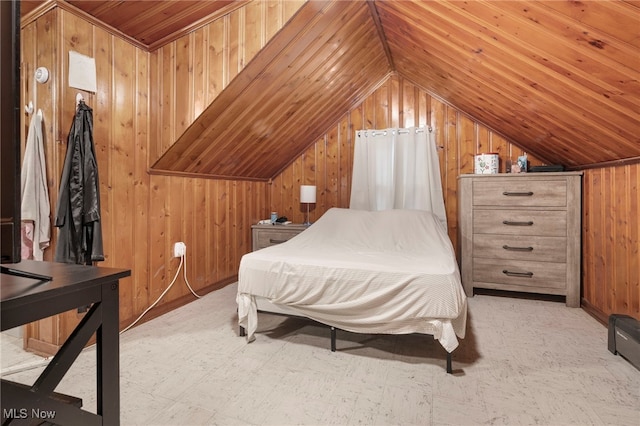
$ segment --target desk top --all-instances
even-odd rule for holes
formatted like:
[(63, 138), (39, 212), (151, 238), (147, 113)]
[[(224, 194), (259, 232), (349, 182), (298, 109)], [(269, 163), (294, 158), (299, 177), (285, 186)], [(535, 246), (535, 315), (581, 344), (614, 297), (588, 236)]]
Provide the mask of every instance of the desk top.
[(28, 260), (13, 264), (3, 264), (6, 268), (52, 277), (52, 281), (45, 281), (36, 279), (4, 274), (0, 274), (0, 303), (4, 304), (24, 298), (35, 299), (42, 297), (51, 297), (75, 291), (79, 287), (102, 285), (102, 284), (132, 275), (130, 270), (51, 262), (47, 262)]

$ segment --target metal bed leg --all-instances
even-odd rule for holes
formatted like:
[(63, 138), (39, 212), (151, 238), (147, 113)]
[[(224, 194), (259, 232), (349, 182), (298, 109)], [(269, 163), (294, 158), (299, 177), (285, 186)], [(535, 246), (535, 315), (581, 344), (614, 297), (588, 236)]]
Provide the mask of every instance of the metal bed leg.
[(331, 351), (334, 352), (336, 351), (336, 331), (335, 327), (330, 327), (331, 331)]
[[(239, 335), (240, 337), (244, 337), (246, 334), (245, 328), (241, 326), (239, 326)], [(237, 307), (236, 312), (239, 312), (239, 308), (238, 309)]]
[[(336, 351), (336, 328), (332, 326), (330, 326), (331, 344), (331, 351), (334, 352)], [(453, 373), (452, 368), (452, 355), (451, 353), (447, 351), (446, 354), (446, 371), (449, 375)], [(244, 333), (244, 329), (240, 326), (241, 332), (242, 333)], [(245, 334), (240, 334), (243, 335)]]

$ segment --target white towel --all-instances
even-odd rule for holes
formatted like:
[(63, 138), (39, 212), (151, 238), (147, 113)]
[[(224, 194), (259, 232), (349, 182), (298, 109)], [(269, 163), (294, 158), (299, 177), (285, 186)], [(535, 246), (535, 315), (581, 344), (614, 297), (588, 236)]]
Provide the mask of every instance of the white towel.
[(43, 251), (50, 245), (50, 207), (48, 189), (46, 177), (46, 168), (43, 135), (42, 130), (42, 112), (38, 109), (38, 113), (33, 115), (29, 127), (21, 173), (21, 221), (33, 221), (33, 241), (23, 242), (23, 246), (33, 246), (33, 260), (43, 260)]

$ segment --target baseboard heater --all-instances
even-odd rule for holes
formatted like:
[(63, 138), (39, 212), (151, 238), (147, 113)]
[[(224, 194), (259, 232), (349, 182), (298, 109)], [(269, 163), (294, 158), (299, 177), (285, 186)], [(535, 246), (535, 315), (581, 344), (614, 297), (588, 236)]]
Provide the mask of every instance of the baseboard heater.
[(611, 353), (620, 355), (629, 361), (633, 365), (640, 370), (640, 321), (626, 315), (613, 314), (609, 317), (608, 340), (608, 348)]

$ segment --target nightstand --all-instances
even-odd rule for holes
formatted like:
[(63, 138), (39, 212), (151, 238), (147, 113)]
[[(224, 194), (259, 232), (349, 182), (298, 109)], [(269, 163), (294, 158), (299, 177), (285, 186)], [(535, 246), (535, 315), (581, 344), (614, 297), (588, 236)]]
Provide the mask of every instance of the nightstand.
[(274, 225), (268, 224), (266, 225), (252, 225), (252, 251), (254, 251), (271, 246), (285, 242), (297, 235), (309, 227), (301, 224)]

